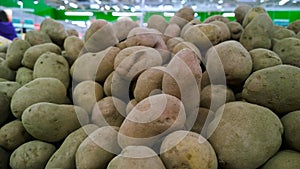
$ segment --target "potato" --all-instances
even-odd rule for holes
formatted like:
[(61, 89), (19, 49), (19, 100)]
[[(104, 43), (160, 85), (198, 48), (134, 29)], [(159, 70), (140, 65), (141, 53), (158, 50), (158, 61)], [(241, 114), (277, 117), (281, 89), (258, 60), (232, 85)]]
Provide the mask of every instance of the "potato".
[(297, 20), (289, 24), (287, 28), (293, 31), (297, 34), (299, 31), (300, 33), (300, 20)]
[(283, 169), (281, 168), (293, 169), (300, 168), (300, 163), (299, 159), (300, 157), (300, 153), (292, 150), (281, 150), (274, 156), (265, 164), (260, 168), (263, 169)]
[(279, 56), (274, 52), (270, 50), (261, 48), (257, 48), (259, 49), (254, 49), (250, 51), (249, 52), (251, 56), (252, 60), (253, 66), (252, 70), (255, 71), (269, 67), (275, 66), (277, 65), (281, 65), (282, 63), (282, 62)]
[(95, 103), (102, 99), (104, 96), (103, 88), (99, 83), (92, 81), (83, 81), (76, 86), (73, 91), (73, 100), (74, 104), (79, 106), (81, 107), (90, 114), (91, 114)]
[(162, 87), (163, 93), (169, 94), (181, 99), (185, 107), (186, 112), (190, 113), (190, 111), (196, 109), (194, 108), (199, 107), (200, 101), (200, 96), (202, 71), (200, 65), (200, 61), (195, 53), (190, 49), (186, 48), (177, 53), (172, 59), (168, 65), (165, 71), (162, 81)]
[(254, 7), (250, 9), (249, 9), (245, 17), (244, 18), (242, 25), (245, 28), (253, 19), (261, 14), (266, 14), (267, 16), (267, 12), (263, 7), (257, 6), (258, 7)]
[(154, 29), (145, 28), (139, 27), (135, 27), (137, 28), (134, 28), (129, 32), (127, 36), (126, 45), (127, 47), (136, 46), (140, 46), (155, 47), (156, 43), (157, 44), (159, 37), (160, 39), (162, 35), (163, 34), (158, 31)]
[(52, 42), (49, 36), (44, 32), (36, 30), (31, 30), (26, 33), (25, 39), (31, 46), (47, 43), (52, 43)]
[(151, 95), (157, 94), (161, 93), (162, 85), (162, 80), (164, 73), (163, 71), (154, 67), (155, 68), (152, 68), (148, 69), (141, 73), (137, 80), (136, 85), (134, 91), (134, 97), (137, 102), (139, 102), (144, 99)]
[(128, 47), (120, 51), (116, 56), (114, 60), (114, 68), (118, 67), (123, 60), (127, 57), (133, 53), (139, 51), (137, 50), (148, 49), (148, 47), (142, 46), (131, 46), (133, 47)]
[(283, 132), (283, 127), (278, 117), (270, 110), (264, 107), (244, 102), (231, 102), (225, 104), (216, 111), (214, 120), (208, 126), (207, 136), (217, 155), (220, 167), (226, 169), (257, 168), (263, 164), (278, 151), (282, 142), (281, 136)]
[(107, 167), (107, 169), (117, 169), (134, 168), (153, 169), (153, 168), (158, 169), (166, 169), (164, 165), (161, 160), (153, 150), (148, 147), (144, 146), (128, 146), (122, 150), (121, 154), (114, 158), (110, 161)]
[(147, 22), (147, 28), (152, 28), (157, 30), (162, 33), (164, 33), (166, 28), (168, 27), (168, 24), (164, 17), (160, 15), (153, 15), (151, 16), (150, 16)]
[(30, 134), (27, 132), (23, 126), (22, 122), (19, 120), (14, 120), (4, 125), (0, 130), (0, 146), (6, 149), (7, 150), (14, 150), (21, 145), (26, 142), (30, 140), (31, 138)]
[(10, 99), (7, 95), (2, 92), (0, 92), (0, 128), (3, 125), (8, 118), (11, 113), (10, 110)]
[(174, 37), (172, 38), (166, 41), (168, 42), (166, 44), (169, 51), (172, 51), (173, 49), (178, 43), (183, 42), (185, 41), (181, 38), (179, 37)]
[(24, 67), (22, 67), (18, 69), (16, 75), (16, 82), (20, 84), (22, 86), (29, 82), (33, 80), (33, 71), (31, 69)]
[(118, 38), (119, 42), (122, 41), (124, 41), (127, 37), (128, 33), (134, 28), (139, 26), (138, 25), (137, 23), (132, 21), (133, 20), (126, 19), (123, 19), (119, 20), (112, 25), (112, 27), (117, 38)]
[(203, 59), (199, 50), (193, 43), (184, 41), (182, 42), (180, 42), (175, 46), (174, 47), (172, 50), (172, 53), (175, 54), (179, 52), (181, 50), (185, 48), (189, 48), (189, 49), (193, 50), (194, 53), (197, 54), (197, 55), (200, 61), (201, 60)]
[(120, 49), (116, 47), (110, 47), (106, 49), (97, 53), (87, 53), (81, 56), (77, 59), (76, 60), (73, 65), (73, 71), (72, 76), (74, 80), (80, 82), (80, 81), (91, 80), (95, 80), (100, 82), (104, 82), (107, 77), (114, 69), (114, 60), (116, 56), (120, 51)]
[(0, 92), (4, 93), (6, 95), (10, 98), (12, 98), (12, 97), (16, 90), (17, 90), (22, 86), (19, 83), (11, 81), (7, 81), (5, 82), (0, 82)]
[(62, 144), (51, 157), (47, 163), (45, 169), (61, 168), (66, 169), (72, 169), (76, 168), (75, 158), (76, 152), (79, 146), (88, 135), (94, 131), (98, 129), (98, 126), (92, 124), (88, 124), (76, 130), (68, 135)]
[(111, 23), (108, 23), (104, 25), (90, 36), (85, 42), (85, 44), (83, 48), (82, 54), (85, 53), (90, 52), (94, 53), (99, 52), (115, 45), (119, 42), (118, 38), (117, 38), (115, 33), (113, 29), (113, 27)]
[(106, 79), (103, 86), (104, 92), (106, 96), (111, 96), (111, 90), (112, 78), (115, 71), (111, 72), (110, 74)]
[(292, 37), (291, 38), (287, 38), (280, 40), (275, 43), (273, 47), (273, 51), (278, 54), (278, 55), (281, 59), (283, 63), (284, 64), (288, 64), (300, 67), (300, 53), (298, 52), (300, 48), (300, 39), (299, 39)]
[(66, 52), (66, 59), (67, 59), (69, 64), (72, 65), (74, 62), (78, 57), (80, 53), (80, 52), (84, 45), (83, 41), (79, 38), (75, 36), (69, 36), (65, 39), (64, 44), (64, 48)]
[(23, 40), (14, 40), (10, 45), (7, 51), (6, 60), (8, 67), (14, 70), (19, 69), (17, 68), (21, 67), (21, 62), (23, 58), (25, 51), (31, 46), (27, 41)]
[(108, 96), (110, 97), (106, 97), (97, 102), (94, 107), (92, 113), (92, 122), (97, 125), (100, 126), (121, 126), (122, 123), (124, 119), (125, 115), (126, 104), (124, 102), (117, 98), (112, 97)]
[(42, 102), (60, 103), (64, 103), (66, 100), (66, 89), (62, 82), (57, 79), (53, 78), (37, 78), (18, 89), (14, 94), (11, 100), (11, 110), (13, 114), (16, 118), (21, 118), (21, 116), (24, 110), (31, 105), (35, 103)]
[(194, 19), (192, 20), (186, 24), (185, 24), (181, 30), (180, 35), (180, 37), (184, 37), (183, 36), (186, 31), (187, 30), (191, 27), (193, 26), (201, 23), (199, 19)]
[(213, 111), (215, 111), (224, 104), (230, 102), (235, 101), (235, 96), (232, 90), (229, 88), (223, 85), (208, 85), (202, 89), (200, 96), (200, 103), (201, 107), (207, 108)]
[[(188, 116), (187, 119), (188, 122), (193, 122), (191, 123), (186, 123), (186, 128), (193, 132), (198, 133), (202, 135), (204, 135), (203, 133), (207, 132), (206, 131), (207, 126), (211, 120), (211, 118), (210, 118), (213, 114), (213, 112), (206, 108), (200, 107), (198, 109), (198, 113), (196, 119), (192, 116)], [(194, 119), (191, 119), (192, 118)]]
[(0, 168), (3, 169), (9, 169), (9, 162), (10, 154), (1, 147), (0, 148), (0, 160), (1, 158), (0, 164)]
[(169, 24), (173, 24), (174, 23), (176, 24), (181, 28), (186, 24), (189, 22), (194, 19), (194, 10), (191, 8), (187, 6), (184, 7), (178, 10), (175, 14), (170, 20)]
[(235, 15), (236, 21), (241, 24), (243, 23), (243, 21), (245, 18), (248, 12), (251, 8), (251, 6), (249, 5), (240, 5), (236, 8), (235, 9), (234, 11)]
[(40, 26), (40, 31), (45, 32), (49, 36), (52, 41), (53, 42), (59, 46), (63, 46), (64, 41), (67, 36), (68, 36), (63, 24), (55, 20), (50, 18), (47, 18), (43, 20)]
[(253, 17), (252, 21), (244, 28), (243, 34), (242, 32), (240, 39), (240, 43), (249, 51), (256, 48), (263, 48), (270, 49), (272, 45), (271, 40), (271, 32), (273, 28), (273, 23), (270, 17), (265, 13), (257, 15), (254, 19)]
[(6, 59), (6, 53), (0, 52), (0, 58)]
[(127, 79), (132, 79), (143, 71), (149, 68), (154, 66), (158, 66), (162, 65), (163, 61), (162, 57), (158, 51), (152, 48), (148, 47), (149, 48), (139, 50), (135, 52), (134, 52), (122, 60), (119, 65), (116, 65), (118, 66), (113, 68), (115, 68), (115, 72)]
[(7, 50), (10, 44), (1, 44), (0, 47), (0, 52), (3, 53), (7, 53)]
[(272, 34), (272, 38), (274, 39), (278, 39), (278, 40), (291, 37), (295, 37), (296, 35), (294, 31), (293, 33), (293, 31), (283, 27), (279, 26), (274, 26), (273, 29)]
[(218, 163), (216, 155), (213, 148), (210, 144), (205, 138), (200, 135), (196, 133), (182, 130), (178, 130), (166, 136), (163, 141), (160, 150), (162, 160), (166, 166), (166, 168), (181, 168), (214, 169), (218, 169)]
[(130, 145), (144, 145), (151, 146), (155, 143), (165, 135), (175, 130), (182, 129), (184, 125), (186, 118), (184, 107), (181, 101), (175, 97), (170, 95), (164, 94), (160, 94), (158, 95), (154, 95), (147, 98), (138, 103), (128, 115), (122, 124), (119, 131), (118, 137), (118, 141), (119, 145), (123, 148)]
[(35, 63), (38, 58), (43, 54), (47, 52), (53, 52), (51, 53), (61, 54), (61, 49), (56, 45), (52, 43), (46, 43), (44, 44), (36, 45), (29, 48), (24, 54), (24, 56), (22, 60), (22, 65), (26, 66), (28, 68), (33, 69)]
[(129, 101), (126, 107), (126, 117), (130, 112), (138, 103), (135, 99), (131, 99), (133, 100), (130, 100), (130, 103)]
[(121, 151), (120, 147), (118, 146), (117, 139), (118, 127), (106, 126), (98, 129), (91, 133), (80, 145), (76, 153), (76, 168), (79, 169), (92, 169), (90, 168), (106, 169), (107, 166), (113, 157)]
[(205, 23), (210, 23), (215, 21), (219, 21), (225, 23), (231, 22), (229, 20), (229, 19), (221, 15), (214, 15), (212, 16), (211, 16), (205, 19), (204, 22)]
[(0, 58), (0, 78), (2, 78), (8, 80), (15, 80), (16, 72), (13, 70), (9, 68), (7, 63), (4, 59)]
[(300, 133), (298, 132), (300, 128), (300, 111), (298, 110), (289, 113), (281, 118), (281, 120), (285, 130), (284, 131), (284, 136), (285, 142), (288, 146), (289, 147), (295, 150), (300, 151), (300, 144), (299, 146), (300, 138)]
[(176, 37), (178, 37), (179, 36), (181, 31), (180, 27), (176, 24), (169, 24), (166, 28), (164, 32), (163, 33), (164, 37), (164, 41), (166, 41), (171, 38)]
[(204, 71), (202, 74), (201, 83), (201, 89), (202, 89), (207, 86), (211, 84), (211, 82), (209, 76), (208, 71)]
[(216, 20), (217, 21), (213, 21), (209, 23), (214, 24), (220, 27), (221, 33), (221, 37), (220, 41), (223, 42), (221, 41), (225, 41), (229, 39), (230, 39), (231, 35), (231, 33), (228, 27), (224, 22)]
[(85, 33), (84, 40), (86, 43), (90, 37), (98, 30), (102, 28), (102, 27), (108, 23), (108, 22), (102, 19), (101, 19), (94, 21), (86, 31)]
[(285, 115), (286, 113), (300, 109), (300, 85), (299, 87), (300, 79), (300, 68), (288, 65), (278, 65), (272, 67), (266, 68), (252, 73), (246, 81), (242, 93), (243, 98), (247, 101), (253, 103), (261, 105), (269, 108), (279, 115)]
[(80, 107), (71, 105), (63, 105), (51, 103), (44, 102), (40, 102), (32, 105), (25, 109), (22, 115), (22, 122), (27, 132), (31, 134), (34, 137), (40, 140), (50, 142), (55, 142), (60, 141), (66, 137), (75, 130), (88, 123), (89, 119), (88, 115), (86, 111)]
[(221, 33), (222, 33), (220, 29), (217, 25), (208, 23), (204, 23), (206, 24), (201, 24), (195, 25), (188, 29), (186, 31), (183, 36), (183, 39), (196, 45), (202, 54), (206, 53), (206, 52), (210, 47), (219, 43), (221, 39)]
[(56, 149), (54, 145), (44, 142), (36, 140), (34, 140), (21, 145), (21, 146), (16, 149), (12, 154), (10, 158), (10, 167), (13, 169), (25, 169), (29, 168), (40, 169), (44, 169), (46, 164), (48, 160), (55, 151)]
[(72, 36), (79, 37), (79, 34), (76, 29), (71, 28), (66, 30), (68, 36)]
[(300, 39), (300, 30), (295, 37), (299, 39)]
[(63, 56), (55, 54), (56, 53), (47, 52), (43, 54), (36, 60), (33, 71), (33, 77), (34, 79), (38, 78), (49, 77), (56, 78), (62, 82), (65, 86), (67, 88), (68, 88), (70, 79), (69, 76), (69, 66), (67, 61)]
[(246, 79), (250, 74), (252, 70), (252, 62), (251, 57), (249, 53), (239, 42), (231, 40), (232, 41), (226, 41), (219, 44), (211, 48), (207, 51), (206, 58), (206, 67), (210, 78), (213, 83), (211, 84), (217, 84), (214, 82), (216, 81), (222, 84), (222, 78), (226, 78), (226, 83), (233, 85), (241, 85)]
[(231, 39), (235, 40), (239, 40), (241, 35), (243, 31), (243, 27), (239, 24), (241, 23), (235, 22), (228, 22), (227, 25), (230, 31), (231, 35)]

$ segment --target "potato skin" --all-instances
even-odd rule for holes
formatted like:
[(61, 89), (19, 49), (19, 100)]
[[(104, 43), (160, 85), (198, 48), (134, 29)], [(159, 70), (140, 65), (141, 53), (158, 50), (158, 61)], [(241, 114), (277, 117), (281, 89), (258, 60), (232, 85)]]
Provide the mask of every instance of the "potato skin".
[(21, 67), (21, 62), (23, 58), (25, 51), (31, 46), (27, 41), (23, 40), (15, 40), (17, 41), (13, 41), (9, 46), (7, 51), (6, 60), (8, 67), (9, 67), (14, 70), (19, 69), (17, 68)]
[(11, 81), (7, 81), (3, 82), (0, 82), (0, 92), (2, 92), (8, 96), (10, 98), (12, 97), (16, 90), (17, 90), (22, 86), (19, 83)]
[(25, 129), (21, 121), (19, 120), (14, 120), (4, 125), (0, 130), (0, 146), (6, 149), (11, 151), (14, 150), (18, 147), (24, 143), (28, 141), (32, 138), (28, 132)]
[(299, 146), (300, 139), (300, 135), (298, 131), (299, 131), (300, 127), (300, 111), (298, 110), (289, 113), (281, 118), (281, 120), (285, 130), (284, 131), (284, 137), (286, 145), (291, 148), (295, 150), (300, 151), (300, 144)]
[(0, 92), (0, 127), (2, 127), (2, 126), (8, 118), (11, 113), (10, 108), (10, 100), (11, 100), (7, 95), (2, 92)]
[(22, 86), (29, 82), (33, 80), (33, 71), (31, 69), (24, 67), (20, 67), (22, 68), (19, 68), (16, 74), (16, 80), (15, 78), (16, 82), (17, 82)]
[(79, 38), (75, 36), (69, 36), (65, 39), (64, 44), (64, 48), (66, 52), (66, 59), (67, 59), (69, 64), (72, 65), (74, 62), (78, 57), (84, 45), (83, 41)]
[[(66, 89), (62, 82), (55, 78), (37, 78), (18, 89), (14, 94), (11, 100), (11, 105), (10, 105), (13, 115), (17, 118), (21, 118), (23, 111), (28, 107), (33, 104), (40, 102), (62, 103), (66, 102)], [(47, 86), (46, 90), (45, 86)]]
[(261, 48), (257, 48), (259, 49), (254, 49), (250, 51), (249, 52), (251, 56), (253, 64), (253, 66), (252, 70), (255, 71), (260, 70), (265, 68), (274, 66), (283, 64), (279, 56), (274, 52), (273, 51)]
[(36, 140), (35, 140), (23, 144), (16, 149), (12, 154), (10, 158), (10, 166), (14, 169), (25, 169), (29, 168), (40, 169), (44, 169), (47, 162), (56, 149), (54, 145), (44, 142)]
[(300, 85), (299, 87), (300, 79), (300, 68), (294, 66), (286, 65), (278, 65), (272, 67), (266, 68), (255, 72), (250, 75), (246, 81), (242, 92), (242, 96), (246, 101), (267, 107), (274, 111), (277, 115), (284, 115), (292, 111), (299, 110), (300, 106)]
[(119, 145), (123, 148), (130, 145), (144, 145), (151, 146), (155, 143), (162, 137), (167, 134), (175, 130), (182, 129), (184, 125), (186, 118), (185, 111), (183, 105), (181, 101), (175, 97), (167, 94), (160, 94), (158, 95), (154, 95), (147, 98), (138, 103), (128, 115), (122, 124), (118, 135), (118, 139)]
[(0, 78), (2, 78), (8, 80), (15, 80), (16, 72), (8, 67), (7, 63), (4, 59), (0, 58)]
[(82, 142), (89, 134), (98, 129), (98, 126), (97, 126), (93, 124), (88, 124), (76, 130), (68, 135), (62, 144), (51, 157), (47, 163), (45, 169), (61, 168), (66, 169), (72, 169), (76, 168), (75, 159), (76, 152), (79, 146)]
[(111, 160), (107, 167), (107, 169), (117, 169), (134, 168), (153, 169), (153, 168), (158, 169), (166, 169), (166, 168), (161, 160), (153, 150), (148, 147), (144, 146), (128, 146), (122, 150), (121, 154)]
[(274, 156), (270, 159), (269, 159), (267, 163), (262, 166), (261, 169), (274, 169), (291, 168), (291, 169), (293, 168), (295, 169), (300, 167), (300, 161), (299, 163), (300, 154), (299, 152), (291, 150), (281, 150)]
[(9, 163), (10, 153), (5, 150), (1, 147), (0, 148), (0, 160), (1, 158), (0, 164), (0, 168), (3, 169), (9, 169), (10, 167), (9, 168)]
[(50, 52), (58, 54), (61, 54), (61, 49), (56, 45), (52, 43), (43, 43), (45, 44), (36, 45), (29, 48), (28, 49), (24, 54), (24, 56), (22, 60), (22, 65), (23, 65), (28, 68), (33, 69), (36, 61), (40, 56), (46, 52)]
[(281, 136), (283, 132), (283, 127), (278, 117), (270, 110), (264, 107), (253, 104), (237, 101), (239, 102), (233, 102), (227, 103), (221, 107), (216, 111), (214, 120), (208, 125), (207, 136), (217, 155), (220, 167), (226, 169), (257, 168), (263, 164), (279, 150), (282, 140)]
[(25, 40), (31, 44), (31, 46), (33, 46), (45, 43), (52, 43), (52, 42), (49, 36), (44, 32), (36, 30), (31, 30), (26, 33)]
[(88, 169), (93, 168), (106, 169), (106, 167), (113, 157), (121, 151), (120, 147), (118, 146), (117, 139), (118, 127), (110, 126), (106, 126), (98, 129), (91, 133), (80, 145), (76, 153), (76, 168), (79, 169)]
[(67, 61), (63, 56), (55, 54), (56, 53), (47, 52), (43, 54), (36, 60), (33, 71), (33, 77), (34, 79), (38, 78), (47, 77), (57, 78), (59, 80), (64, 84), (65, 88), (68, 88), (69, 86), (70, 79), (69, 74), (69, 65)]
[(63, 46), (64, 41), (67, 36), (68, 36), (63, 24), (62, 24), (55, 20), (50, 18), (45, 18), (47, 19), (43, 20), (40, 26), (40, 31), (45, 32), (49, 36), (52, 41), (53, 42), (59, 46)]
[(51, 142), (55, 142), (60, 141), (66, 137), (75, 130), (88, 123), (89, 119), (88, 115), (86, 111), (80, 107), (71, 105), (62, 105), (51, 103), (44, 102), (40, 102), (32, 105), (25, 110), (22, 115), (22, 122), (26, 130), (34, 137), (40, 140)]
[(166, 168), (182, 168), (213, 169), (217, 169), (218, 165), (217, 158), (213, 148), (208, 141), (199, 134), (192, 132), (181, 130), (172, 133), (166, 136), (163, 141), (160, 150), (162, 160), (166, 166)]

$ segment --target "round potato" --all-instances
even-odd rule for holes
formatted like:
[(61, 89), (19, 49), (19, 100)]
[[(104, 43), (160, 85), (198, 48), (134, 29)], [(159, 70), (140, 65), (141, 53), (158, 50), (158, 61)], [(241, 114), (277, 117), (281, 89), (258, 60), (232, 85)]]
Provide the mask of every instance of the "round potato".
[(79, 38), (75, 36), (69, 36), (65, 39), (64, 43), (64, 47), (66, 54), (66, 59), (67, 59), (69, 64), (72, 65), (74, 62), (78, 57), (84, 45), (83, 41)]
[(218, 163), (216, 155), (213, 148), (208, 141), (199, 134), (192, 132), (181, 130), (172, 133), (166, 136), (163, 141), (160, 150), (162, 160), (166, 166), (166, 168), (182, 168), (213, 169), (217, 169)]
[(16, 74), (16, 82), (20, 84), (22, 86), (29, 82), (33, 80), (33, 71), (31, 69), (24, 67), (20, 67), (22, 68), (19, 68)]
[(10, 105), (13, 115), (17, 118), (21, 118), (22, 114), (25, 109), (33, 104), (40, 102), (63, 103), (65, 103), (67, 98), (66, 95), (66, 89), (62, 82), (55, 78), (37, 78), (18, 89), (14, 94), (11, 100), (11, 105)]
[(37, 103), (32, 105), (25, 110), (22, 115), (22, 122), (27, 132), (37, 139), (49, 142), (57, 142), (62, 140), (75, 130), (88, 123), (89, 119), (87, 112), (83, 109), (77, 106), (69, 105), (61, 105), (52, 103), (43, 102)]
[(16, 72), (8, 67), (7, 63), (4, 59), (0, 58), (0, 78), (2, 78), (8, 80), (15, 80)]
[(114, 158), (110, 161), (107, 167), (107, 169), (117, 169), (134, 168), (153, 169), (153, 168), (158, 169), (166, 169), (166, 168), (159, 157), (158, 156), (153, 150), (148, 147), (144, 146), (128, 146), (122, 150), (121, 154)]
[(55, 20), (50, 18), (47, 18), (43, 20), (40, 26), (40, 31), (45, 32), (50, 38), (53, 42), (59, 46), (63, 46), (64, 41), (67, 36), (68, 36), (63, 24)]
[(180, 100), (173, 96), (165, 94), (160, 94), (158, 95), (154, 95), (147, 98), (138, 103), (128, 115), (122, 124), (118, 135), (118, 139), (119, 145), (123, 148), (130, 145), (144, 145), (151, 146), (158, 141), (157, 140), (161, 138), (165, 135), (175, 130), (182, 129), (184, 125), (186, 118), (185, 111), (182, 103)]
[(11, 154), (10, 159), (10, 167), (13, 169), (25, 169), (29, 168), (34, 169), (44, 169), (46, 165), (47, 162), (56, 149), (54, 145), (44, 142), (36, 140), (22, 144), (21, 146), (20, 146)]
[(163, 16), (159, 15), (153, 15), (151, 16), (150, 16), (147, 22), (148, 24), (147, 23), (147, 28), (152, 28), (157, 30), (162, 33), (164, 33), (166, 28), (167, 28), (168, 24)]
[(220, 167), (226, 169), (257, 168), (263, 164), (279, 150), (282, 142), (281, 136), (283, 132), (283, 127), (278, 117), (270, 110), (264, 107), (244, 102), (231, 102), (225, 104), (216, 111), (216, 116), (210, 124), (209, 123), (207, 134), (209, 141), (212, 145), (218, 157)]
[(19, 83), (11, 81), (6, 81), (4, 82), (0, 82), (0, 92), (4, 93), (6, 95), (10, 98), (12, 98), (12, 97), (16, 90), (17, 90), (22, 86)]
[(251, 6), (249, 5), (240, 5), (236, 8), (235, 8), (234, 12), (235, 14), (235, 18), (238, 23), (242, 24), (244, 19), (248, 12), (251, 8)]
[(250, 51), (249, 52), (251, 56), (252, 60), (253, 66), (252, 70), (255, 71), (269, 67), (275, 66), (277, 65), (281, 65), (282, 63), (282, 62), (279, 56), (274, 52), (270, 50), (261, 48), (257, 48), (259, 49), (254, 49)]
[(284, 168), (289, 169), (295, 169), (300, 168), (300, 160), (299, 162), (300, 157), (300, 153), (295, 151), (289, 150), (283, 150), (281, 151), (280, 151), (274, 156), (265, 164), (260, 168), (263, 169), (280, 169)]
[(37, 45), (45, 43), (52, 43), (52, 42), (49, 36), (44, 32), (36, 30), (31, 30), (26, 33), (25, 40), (31, 44), (31, 46)]
[(289, 113), (283, 117), (281, 119), (282, 122), (285, 130), (284, 131), (284, 138), (286, 142), (285, 143), (291, 148), (295, 150), (300, 151), (300, 133), (298, 132), (300, 129), (300, 110), (298, 110)]
[(21, 68), (21, 62), (23, 58), (25, 51), (31, 46), (27, 41), (23, 40), (14, 40), (9, 46), (7, 51), (6, 60), (8, 67), (9, 67), (14, 70), (17, 70), (20, 66)]

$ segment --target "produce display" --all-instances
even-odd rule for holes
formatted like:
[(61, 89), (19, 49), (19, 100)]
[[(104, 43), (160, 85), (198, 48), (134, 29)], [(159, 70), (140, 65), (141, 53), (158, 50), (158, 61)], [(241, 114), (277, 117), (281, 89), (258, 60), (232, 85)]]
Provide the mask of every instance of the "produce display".
[(194, 18), (193, 8), (185, 7), (176, 12), (169, 22), (159, 15), (154, 15), (149, 18), (147, 27), (140, 27), (130, 19), (124, 18), (112, 23), (100, 19), (92, 23), (85, 33), (84, 39), (80, 39), (76, 30), (66, 30), (62, 24), (52, 19), (45, 19), (41, 24), (40, 30), (29, 31), (24, 40), (15, 40), (11, 43), (0, 47), (0, 169), (136, 169), (300, 169), (300, 19), (292, 23), (286, 28), (274, 25), (266, 10), (261, 7), (244, 6), (237, 7), (234, 11), (236, 20), (232, 21), (220, 15), (211, 16), (202, 22)]

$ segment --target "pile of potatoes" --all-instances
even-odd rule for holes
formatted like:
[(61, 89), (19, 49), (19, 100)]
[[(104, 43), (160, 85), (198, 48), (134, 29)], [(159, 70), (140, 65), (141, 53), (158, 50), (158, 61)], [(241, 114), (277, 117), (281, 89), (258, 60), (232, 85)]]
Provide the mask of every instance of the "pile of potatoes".
[(231, 21), (220, 15), (210, 17), (201, 22), (194, 18), (194, 12), (190, 7), (185, 7), (176, 12), (169, 22), (159, 15), (154, 15), (149, 18), (147, 27), (139, 27), (133, 20), (123, 19), (111, 24), (104, 20), (97, 20), (88, 28), (83, 39), (79, 38), (74, 30), (66, 30), (62, 24), (51, 19), (44, 20), (39, 31), (34, 30), (27, 33), (25, 40), (16, 40), (6, 46), (0, 46), (0, 169), (59, 169), (130, 169), (134, 168), (155, 169), (291, 169), (300, 168), (300, 20), (291, 23), (287, 28), (275, 26), (265, 10), (261, 7), (239, 6), (234, 10), (236, 21)]

